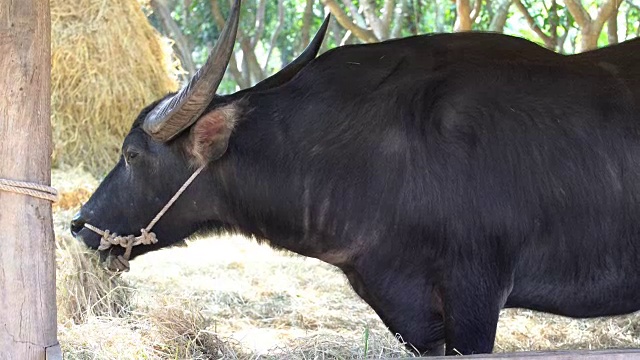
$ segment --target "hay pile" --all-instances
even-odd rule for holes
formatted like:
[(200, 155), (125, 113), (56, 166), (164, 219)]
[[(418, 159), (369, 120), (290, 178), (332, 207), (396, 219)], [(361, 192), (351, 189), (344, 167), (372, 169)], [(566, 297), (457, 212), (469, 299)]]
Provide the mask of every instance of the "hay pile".
[[(87, 197), (98, 185), (97, 178), (77, 167), (61, 170), (55, 168), (52, 172), (52, 185), (60, 191), (62, 199), (54, 205), (54, 221), (56, 240), (58, 335), (66, 359), (199, 359), (225, 358), (236, 359), (240, 349), (237, 343), (220, 337), (212, 331), (213, 319), (203, 316), (203, 305), (188, 298), (164, 297), (152, 297), (149, 293), (141, 294), (123, 277), (106, 271), (93, 252), (71, 237), (68, 229), (70, 220)], [(148, 305), (140, 305), (141, 299)]]
[(128, 131), (132, 122), (143, 106), (177, 87), (175, 76), (177, 64), (170, 52), (170, 44), (157, 33), (148, 22), (137, 0), (51, 0), (52, 32), (52, 116), (54, 143), (54, 166), (68, 165), (75, 166), (80, 164), (95, 174), (101, 174), (113, 165), (123, 138)]
[(81, 245), (78, 240), (72, 238), (68, 230), (69, 222), (75, 213), (97, 186), (97, 180), (89, 174), (79, 168), (62, 171), (56, 170), (52, 171), (52, 184), (60, 191), (61, 199), (54, 204), (54, 222), (56, 237), (56, 248), (57, 274), (56, 278), (57, 300), (59, 320), (68, 321), (77, 324), (85, 323), (89, 319), (96, 316), (120, 318), (126, 316), (130, 313), (132, 290), (123, 280), (104, 269), (94, 252)]

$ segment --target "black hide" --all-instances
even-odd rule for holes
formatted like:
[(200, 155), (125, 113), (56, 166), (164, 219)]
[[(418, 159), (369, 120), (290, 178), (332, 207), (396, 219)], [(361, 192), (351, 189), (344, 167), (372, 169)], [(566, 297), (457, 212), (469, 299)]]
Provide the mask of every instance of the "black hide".
[[(156, 227), (159, 245), (134, 247), (134, 256), (169, 245), (197, 231), (231, 231), (253, 235), (271, 245), (327, 261), (343, 270), (357, 293), (373, 307), (388, 327), (423, 354), (438, 354), (446, 343), (446, 354), (491, 353), (501, 307), (520, 307), (576, 317), (609, 316), (640, 310), (640, 116), (638, 112), (640, 85), (640, 41), (635, 41), (577, 56), (560, 56), (527, 41), (501, 35), (465, 33), (416, 37), (370, 45), (346, 46), (328, 52), (303, 67), (299, 73), (281, 86), (215, 98), (208, 110), (235, 103), (241, 110), (226, 153), (210, 165)], [(119, 233), (138, 233), (192, 172), (185, 149), (188, 131), (166, 145), (153, 142), (136, 124), (124, 143), (124, 154), (133, 149), (139, 154), (128, 164), (122, 159), (82, 210), (82, 220)], [(78, 233), (91, 247), (97, 246), (98, 236), (84, 229)]]

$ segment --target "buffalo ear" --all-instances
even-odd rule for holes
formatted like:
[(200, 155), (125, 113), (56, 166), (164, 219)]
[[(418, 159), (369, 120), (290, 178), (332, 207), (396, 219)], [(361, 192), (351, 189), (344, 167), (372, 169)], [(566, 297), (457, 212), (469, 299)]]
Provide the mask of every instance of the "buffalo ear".
[(192, 162), (197, 166), (201, 166), (205, 165), (209, 162), (217, 159), (223, 155), (227, 150), (229, 139), (236, 123), (239, 112), (236, 105), (230, 104), (213, 110), (202, 115), (190, 129), (189, 138), (187, 142), (187, 151), (191, 157)]

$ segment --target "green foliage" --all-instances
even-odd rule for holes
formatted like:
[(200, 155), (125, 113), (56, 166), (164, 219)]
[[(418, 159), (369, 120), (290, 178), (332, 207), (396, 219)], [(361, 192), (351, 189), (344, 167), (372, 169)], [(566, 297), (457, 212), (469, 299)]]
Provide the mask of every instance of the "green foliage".
[[(232, 76), (225, 77), (221, 90), (225, 92), (237, 90), (238, 76), (246, 77), (245, 84), (257, 81), (257, 77), (268, 76), (296, 57), (308, 45), (302, 41), (306, 20), (304, 14), (308, 0), (266, 0), (264, 18), (264, 30), (258, 34), (256, 19), (260, 0), (244, 0), (242, 9), (239, 40), (252, 39), (251, 43), (256, 45), (249, 49), (236, 46), (239, 71)], [(578, 49), (581, 35), (579, 26), (562, 0), (520, 0), (527, 9), (540, 31), (536, 32), (528, 23), (514, 3), (510, 6), (503, 32), (526, 38), (545, 46), (545, 41), (538, 33), (543, 32), (547, 38), (547, 46), (552, 43), (555, 50), (564, 53), (573, 53)], [(229, 10), (229, 0), (164, 0), (188, 44), (193, 62), (199, 67), (206, 59), (209, 50), (216, 41), (219, 31), (212, 13), (212, 3), (217, 2), (224, 18)], [(425, 33), (452, 32), (457, 16), (456, 2), (451, 0), (395, 0), (395, 8), (388, 32), (390, 36), (403, 37)], [(640, 35), (638, 27), (640, 22), (640, 0), (627, 0), (619, 7), (618, 22), (618, 37), (620, 41)], [(499, 9), (500, 0), (481, 0), (481, 11), (474, 20), (472, 31), (493, 31), (490, 26)], [(356, 26), (369, 31), (373, 29), (364, 13), (364, 0), (350, 0), (358, 13), (354, 15), (347, 5), (348, 1), (334, 0)], [(323, 49), (327, 49), (346, 44), (363, 42), (355, 36), (346, 37), (347, 31), (343, 26), (335, 24), (330, 27)], [(308, 29), (310, 39), (319, 27), (327, 11), (320, 0), (314, 0)], [(582, 4), (593, 18), (606, 0), (583, 0)], [(255, 68), (249, 75), (246, 60), (246, 51), (252, 51), (260, 68), (257, 74)], [(382, 19), (386, 0), (368, 0), (374, 7), (372, 14)], [(608, 45), (607, 24), (598, 37), (598, 46)], [(150, 18), (153, 25), (166, 34), (156, 16), (151, 13)], [(280, 18), (278, 8), (281, 1), (284, 10), (283, 23)], [(469, 0), (470, 6), (474, 7), (475, 0)]]

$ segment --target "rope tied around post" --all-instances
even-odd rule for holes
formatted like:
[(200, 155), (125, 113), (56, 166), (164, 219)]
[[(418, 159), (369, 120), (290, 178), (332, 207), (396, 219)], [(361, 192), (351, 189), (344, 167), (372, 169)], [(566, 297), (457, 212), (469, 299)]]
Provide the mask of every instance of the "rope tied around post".
[(103, 251), (115, 246), (120, 246), (126, 249), (124, 254), (117, 257), (115, 262), (108, 264), (109, 270), (120, 271), (129, 271), (129, 260), (133, 246), (157, 244), (158, 240), (155, 234), (151, 230), (159, 220), (169, 209), (195, 179), (204, 169), (205, 164), (196, 170), (184, 183), (167, 203), (158, 213), (144, 229), (141, 229), (141, 235), (137, 236), (131, 235), (118, 235), (107, 230), (103, 230), (89, 223), (85, 223), (84, 227), (102, 236), (98, 250)]
[(55, 188), (48, 186), (30, 182), (13, 180), (3, 179), (0, 178), (0, 191), (12, 192), (13, 193), (25, 195), (54, 202), (58, 200), (58, 193)]

